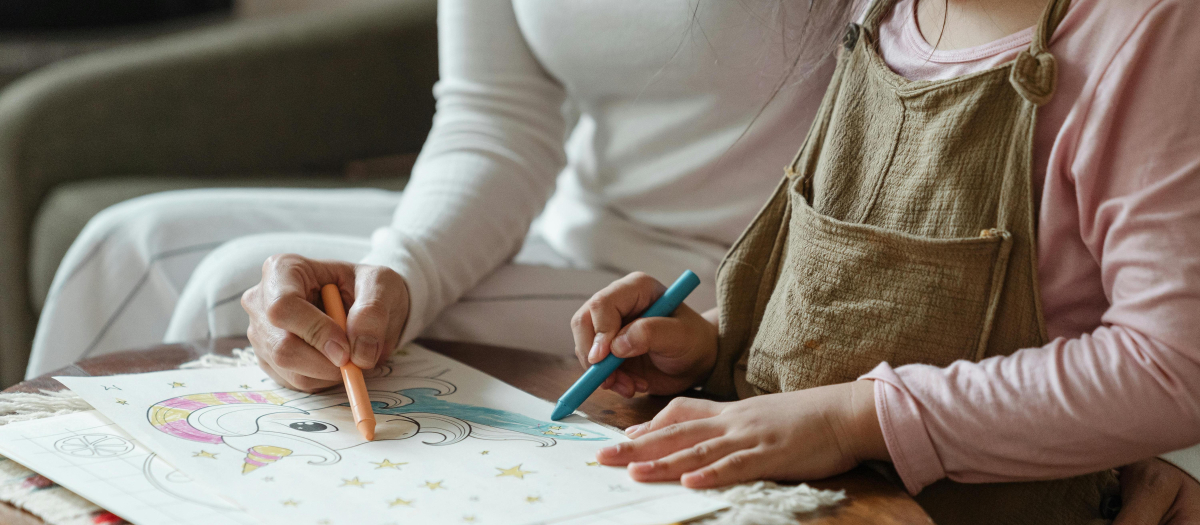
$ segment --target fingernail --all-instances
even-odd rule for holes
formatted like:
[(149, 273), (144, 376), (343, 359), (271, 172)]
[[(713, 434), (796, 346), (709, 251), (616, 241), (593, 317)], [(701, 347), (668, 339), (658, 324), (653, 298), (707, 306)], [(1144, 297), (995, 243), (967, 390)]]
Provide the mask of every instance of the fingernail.
[(593, 343), (589, 351), (588, 358), (589, 363), (594, 363), (599, 360), (599, 356), (601, 349), (601, 343), (603, 338), (603, 334), (601, 333), (595, 335)]
[(627, 336), (622, 335), (615, 338), (611, 344), (612, 348), (615, 353), (627, 354), (631, 349)]
[(617, 455), (618, 451), (618, 447), (613, 446), (601, 448), (597, 453), (597, 457), (611, 457)]
[(327, 357), (335, 364), (339, 366), (343, 365), (349, 357), (349, 353), (343, 344), (335, 340), (331, 340), (326, 343), (324, 350)]
[(647, 391), (648, 389), (648, 382), (643, 379), (639, 378), (635, 380), (636, 385), (636, 389), (640, 392)]
[(369, 336), (361, 336), (355, 339), (353, 359), (360, 368), (370, 368), (374, 367), (379, 354), (379, 345), (376, 338)]
[(629, 427), (625, 429), (625, 433), (627, 436), (635, 433), (640, 431), (645, 424), (638, 424)]

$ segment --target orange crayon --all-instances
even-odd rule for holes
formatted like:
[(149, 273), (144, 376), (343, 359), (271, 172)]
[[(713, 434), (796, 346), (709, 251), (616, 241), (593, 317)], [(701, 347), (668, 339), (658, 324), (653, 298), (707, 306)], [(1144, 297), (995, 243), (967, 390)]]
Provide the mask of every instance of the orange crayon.
[[(352, 412), (357, 428), (367, 441), (374, 441), (376, 422), (362, 372), (360, 368), (349, 361), (340, 368)], [(347, 326), (345, 309), (341, 300), (339, 288), (334, 284), (327, 284), (322, 288), (321, 292), (326, 314), (345, 331)]]

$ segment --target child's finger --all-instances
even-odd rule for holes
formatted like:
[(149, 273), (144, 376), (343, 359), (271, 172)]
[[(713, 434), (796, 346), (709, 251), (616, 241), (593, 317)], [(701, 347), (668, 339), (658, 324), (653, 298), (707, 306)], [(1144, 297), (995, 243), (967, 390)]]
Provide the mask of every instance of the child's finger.
[(614, 373), (604, 380), (603, 384), (602, 382), (601, 388), (607, 389), (611, 389), (616, 380)]
[[(685, 354), (689, 349), (688, 327), (678, 319), (670, 317), (640, 318), (628, 324), (617, 333), (610, 346), (613, 354), (623, 358), (635, 357), (652, 351), (667, 357), (675, 357)], [(680, 309), (687, 308), (687, 305), (680, 305)]]
[(636, 391), (634, 383), (630, 376), (620, 370), (616, 370), (611, 376), (616, 378), (615, 381), (613, 390), (626, 398), (632, 398), (636, 393)]
[(645, 423), (628, 428), (625, 432), (628, 437), (635, 439), (641, 436), (666, 427), (688, 421), (708, 418), (718, 415), (726, 404), (700, 399), (679, 397), (674, 399), (650, 421)]
[(705, 441), (686, 449), (679, 451), (659, 460), (630, 463), (628, 467), (630, 476), (636, 481), (643, 482), (668, 481), (679, 480), (682, 475), (708, 465), (732, 453), (754, 446), (754, 443), (740, 441), (727, 437), (719, 437)]
[(769, 463), (758, 448), (740, 450), (730, 454), (705, 467), (681, 476), (680, 481), (685, 487), (695, 489), (722, 487), (753, 479), (759, 479), (761, 473), (762, 465)]
[(584, 304), (572, 317), (570, 324), (575, 345), (575, 353), (582, 367), (586, 369), (590, 364), (588, 360), (588, 355), (594, 341), (595, 333), (588, 304)]
[(601, 449), (597, 455), (598, 460), (604, 465), (625, 465), (631, 462), (655, 460), (696, 444), (724, 434), (724, 427), (707, 419), (678, 424), (645, 435), (637, 439)]

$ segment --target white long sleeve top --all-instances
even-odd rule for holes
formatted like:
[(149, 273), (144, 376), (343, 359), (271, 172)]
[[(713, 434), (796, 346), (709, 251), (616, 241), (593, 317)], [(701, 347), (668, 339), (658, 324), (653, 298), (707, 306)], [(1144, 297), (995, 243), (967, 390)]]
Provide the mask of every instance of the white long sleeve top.
[(765, 202), (807, 132), (833, 69), (833, 44), (817, 53), (797, 49), (808, 5), (768, 0), (733, 2), (651, 2), (624, 0), (549, 2), (534, 0), (442, 0), (439, 4), (440, 81), (435, 86), (437, 109), (432, 130), (391, 224), (375, 232), (366, 263), (390, 266), (408, 280), (412, 309), (403, 340), (415, 338), (436, 315), (514, 254), (537, 216), (537, 231), (560, 253), (580, 267), (623, 271), (641, 270), (667, 282), (689, 267), (706, 282), (688, 302), (705, 307), (715, 305), (714, 271), (725, 252)]

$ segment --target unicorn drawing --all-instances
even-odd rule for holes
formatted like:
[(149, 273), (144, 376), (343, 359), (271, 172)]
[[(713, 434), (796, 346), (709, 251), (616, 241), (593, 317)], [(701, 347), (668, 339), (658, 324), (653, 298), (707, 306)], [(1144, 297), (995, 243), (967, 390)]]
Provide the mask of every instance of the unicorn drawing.
[[(356, 429), (344, 391), (310, 394), (283, 389), (193, 394), (168, 399), (154, 404), (146, 414), (150, 423), (158, 430), (175, 437), (201, 443), (228, 445), (244, 454), (242, 474), (247, 474), (288, 457), (308, 457), (310, 464), (332, 464), (342, 459), (338, 451), (366, 443)], [(420, 377), (397, 377), (386, 381), (391, 390), (369, 390), (377, 422), (376, 441), (409, 439), (421, 435), (424, 444), (436, 446), (452, 445), (468, 438), (483, 440), (528, 441), (539, 447), (554, 446), (557, 439), (591, 441), (609, 439), (604, 436), (556, 423), (541, 421), (509, 411), (457, 403), (443, 399), (457, 390), (453, 384), (438, 378)]]

